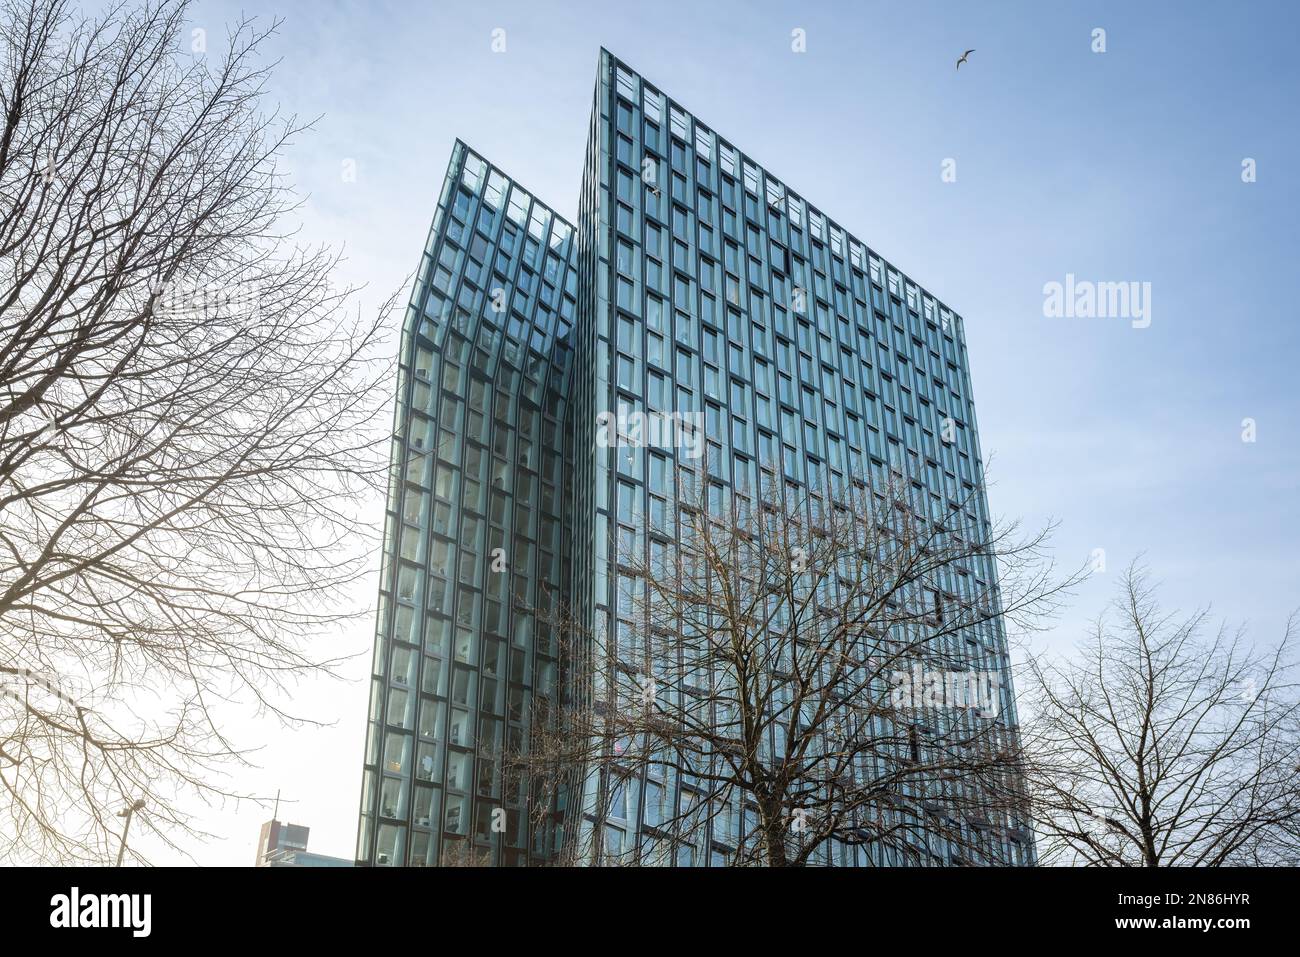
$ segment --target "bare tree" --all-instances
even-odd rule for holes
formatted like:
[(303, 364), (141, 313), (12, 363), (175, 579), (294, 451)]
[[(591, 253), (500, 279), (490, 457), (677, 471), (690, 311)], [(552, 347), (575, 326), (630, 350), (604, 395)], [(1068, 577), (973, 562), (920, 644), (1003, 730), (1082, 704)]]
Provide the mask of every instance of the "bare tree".
[[(541, 700), (529, 733), (528, 752), (512, 756), (516, 770), (529, 775), (536, 812), (564, 822), (561, 862), (677, 863), (691, 847), (724, 853), (727, 865), (794, 866), (847, 861), (859, 846), (878, 863), (1002, 863), (1032, 859), (1027, 822), (1021, 815), (1014, 709), (1001, 623), (1004, 617), (1034, 628), (1073, 579), (1055, 582), (1042, 548), (1046, 532), (1023, 537), (1014, 526), (993, 529), (979, 511), (974, 490), (963, 508), (948, 511), (900, 473), (884, 483), (822, 480), (811, 489), (787, 485), (765, 469), (761, 495), (728, 494), (703, 468), (678, 475), (677, 513), (633, 522), (649, 532), (622, 531), (613, 631), (570, 622), (568, 703)], [(620, 841), (639, 805), (647, 841), (630, 847)]]
[(1030, 662), (1025, 745), (1034, 816), (1043, 862), (1105, 866), (1202, 866), (1300, 863), (1300, 734), (1300, 701), (1286, 656), (1295, 625), (1294, 615), (1278, 648), (1265, 654), (1251, 649), (1241, 631), (1230, 633), (1223, 627), (1205, 637), (1206, 612), (1185, 616), (1161, 611), (1146, 572), (1135, 563), (1123, 575), (1111, 618), (1101, 617), (1075, 659), (1056, 664), (1040, 658)]
[(300, 249), (287, 226), (296, 202), (276, 162), (302, 123), (262, 110), (268, 70), (258, 51), (269, 30), (246, 21), (232, 28), (222, 55), (193, 54), (183, 1), (112, 6), (97, 18), (84, 17), (62, 0), (6, 0), (0, 12), (0, 687), (0, 861), (101, 862), (116, 855), (121, 807), (145, 801), (136, 826), (173, 845), (192, 825), (182, 794), (218, 795), (217, 769), (244, 752), (222, 732), (217, 711), (230, 700), (285, 717), (278, 692), (290, 678), (330, 668), (331, 658), (305, 646), (352, 608), (345, 588), (368, 564), (358, 502), (382, 483), (389, 362), (376, 349), (384, 317), (363, 321), (329, 280), (337, 259), (327, 250)]

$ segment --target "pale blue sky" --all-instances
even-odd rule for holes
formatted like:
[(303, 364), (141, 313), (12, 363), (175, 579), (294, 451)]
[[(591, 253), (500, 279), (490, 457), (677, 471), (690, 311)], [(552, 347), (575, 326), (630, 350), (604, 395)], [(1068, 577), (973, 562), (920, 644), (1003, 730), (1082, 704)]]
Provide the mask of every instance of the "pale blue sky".
[[(304, 239), (347, 245), (349, 278), (371, 283), (370, 300), (397, 286), (417, 264), (453, 140), (459, 136), (568, 217), (574, 217), (598, 50), (603, 44), (964, 316), (982, 446), (991, 460), (992, 510), (1034, 524), (1058, 518), (1057, 556), (1067, 566), (1104, 547), (1111, 571), (1086, 583), (1048, 644), (1065, 646), (1106, 600), (1119, 567), (1140, 552), (1164, 583), (1168, 605), (1206, 604), (1271, 643), (1300, 597), (1294, 539), (1299, 526), (1300, 412), (1294, 377), (1300, 343), (1291, 291), (1300, 255), (1297, 220), (1298, 8), (1288, 3), (654, 3), (341, 3), (274, 0), (255, 9), (286, 21), (268, 49), (284, 60), (270, 81), (270, 96), (288, 110), (322, 118), (288, 155), (293, 174), (305, 194)], [(361, 681), (345, 688), (304, 689), (304, 706), (339, 723), (328, 732), (266, 732), (265, 770), (239, 779), (264, 793), (282, 785), (297, 802), (283, 816), (313, 826), (313, 849), (348, 856), (355, 821), (366, 691)], [(1151, 282), (1152, 325), (1136, 330), (1124, 319), (1047, 319), (1042, 286), (1069, 273), (1086, 280)], [(228, 840), (197, 852), (200, 861), (246, 863), (261, 813), (215, 814), (210, 825)], [(193, 14), (214, 52), (240, 4), (199, 0)], [(1240, 180), (1244, 157), (1257, 160), (1258, 182)], [(807, 53), (790, 51), (793, 28), (806, 30)], [(1240, 441), (1245, 417), (1257, 420), (1257, 442)], [(368, 626), (346, 640), (359, 651), (370, 647)], [(506, 53), (491, 52), (491, 31), (506, 30)], [(1091, 33), (1105, 28), (1107, 52), (1091, 52)], [(944, 159), (956, 159), (957, 182), (940, 180)], [(356, 162), (356, 182), (341, 177), (344, 160)], [(954, 60), (969, 46), (977, 50), (957, 73)], [(350, 673), (360, 679), (369, 667), (364, 654)]]

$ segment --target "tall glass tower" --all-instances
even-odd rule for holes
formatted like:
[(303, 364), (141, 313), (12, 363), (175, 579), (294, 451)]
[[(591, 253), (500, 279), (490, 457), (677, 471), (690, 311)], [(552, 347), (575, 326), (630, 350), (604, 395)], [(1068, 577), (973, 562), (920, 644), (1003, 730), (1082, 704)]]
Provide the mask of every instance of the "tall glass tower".
[(568, 561), (563, 498), (571, 452), (564, 443), (578, 290), (574, 228), (460, 141), (456, 142), (403, 329), (357, 858), (375, 865), (523, 864), (531, 853), (544, 856), (553, 836), (528, 824), (525, 795), (504, 789), (500, 757), (523, 745), (523, 718), (534, 693), (551, 694), (557, 683), (557, 645), (548, 625), (547, 604), (566, 582)]
[[(601, 50), (576, 230), (460, 142), (454, 151), (405, 324), (357, 858), (368, 864), (543, 863), (576, 841), (586, 862), (641, 860), (655, 844), (654, 808), (677, 806), (683, 782), (645, 770), (624, 783), (617, 802), (591, 800), (602, 778), (591, 772), (581, 795), (561, 796), (551, 814), (529, 814), (529, 795), (504, 789), (500, 755), (528, 747), (528, 721), (542, 699), (565, 704), (564, 660), (547, 612), (560, 602), (593, 635), (634, 627), (620, 598), (619, 544), (645, 535), (645, 519), (673, 509), (673, 476), (691, 469), (727, 497), (752, 495), (768, 480), (799, 485), (823, 476), (915, 476), (935, 509), (967, 509), (969, 522), (987, 529), (988, 520), (961, 317), (622, 62)], [(670, 413), (700, 423), (705, 448), (633, 447), (598, 441), (601, 416)], [(658, 863), (725, 866), (748, 825), (748, 809), (739, 804)], [(996, 618), (965, 639), (970, 666), (1001, 674), (998, 718), (1013, 735), (1016, 722), (1005, 636)], [(958, 849), (936, 839), (915, 856), (830, 842), (814, 863), (840, 866), (959, 862)], [(1030, 834), (1017, 821), (963, 841), (964, 862), (1033, 864)], [(970, 569), (971, 590), (997, 594), (992, 561)]]

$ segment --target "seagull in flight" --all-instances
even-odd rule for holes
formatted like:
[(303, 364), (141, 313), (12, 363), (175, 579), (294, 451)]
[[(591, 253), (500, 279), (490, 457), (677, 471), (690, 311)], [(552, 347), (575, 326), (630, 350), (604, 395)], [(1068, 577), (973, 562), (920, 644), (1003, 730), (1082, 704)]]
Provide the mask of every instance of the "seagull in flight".
[(961, 65), (966, 62), (967, 62), (969, 55), (976, 51), (973, 49), (967, 49), (962, 55), (957, 62), (956, 67), (959, 71)]

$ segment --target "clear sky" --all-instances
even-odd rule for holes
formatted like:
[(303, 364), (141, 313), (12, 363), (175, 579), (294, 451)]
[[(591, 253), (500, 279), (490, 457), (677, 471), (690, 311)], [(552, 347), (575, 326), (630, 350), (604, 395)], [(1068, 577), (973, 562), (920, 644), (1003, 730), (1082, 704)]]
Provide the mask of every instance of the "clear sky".
[[(1204, 605), (1271, 643), (1300, 599), (1295, 541), (1300, 525), (1300, 412), (1295, 378), (1300, 341), (1292, 289), (1300, 256), (1297, 179), (1300, 6), (1292, 3), (731, 3), (488, 2), (390, 3), (269, 0), (244, 9), (285, 21), (267, 50), (284, 59), (270, 80), (270, 97), (288, 111), (321, 119), (288, 153), (292, 175), (306, 196), (302, 238), (347, 246), (347, 279), (369, 283), (368, 302), (401, 285), (417, 264), (454, 138), (460, 137), (566, 216), (574, 218), (599, 47), (605, 46), (963, 315), (993, 512), (1037, 524), (1057, 518), (1056, 555), (1067, 566), (1103, 547), (1109, 570), (1089, 580), (1044, 646), (1067, 648), (1106, 600), (1120, 567), (1140, 552), (1162, 582), (1169, 606)], [(312, 826), (312, 850), (350, 857), (358, 802), (371, 626), (329, 641), (358, 653), (345, 682), (302, 687), (297, 710), (335, 725), (294, 731), (248, 722), (244, 740), (264, 746), (257, 770), (238, 773), (231, 784), (266, 795), (284, 789), (281, 818)], [(1044, 284), (1080, 280), (1150, 283), (1150, 326), (1138, 329), (1125, 318), (1050, 318), (1044, 315)], [(250, 864), (263, 811), (214, 808), (203, 817), (219, 839), (193, 850), (199, 863)], [(241, 4), (199, 0), (192, 15), (214, 54)], [(790, 49), (794, 29), (806, 31), (806, 53)], [(1241, 179), (1244, 159), (1255, 160), (1256, 182)], [(491, 50), (496, 28), (505, 30), (505, 53)], [(1105, 53), (1093, 52), (1095, 28), (1105, 29)], [(1246, 418), (1255, 420), (1255, 442), (1241, 440)], [(968, 47), (976, 50), (958, 72), (953, 64)], [(955, 183), (940, 174), (955, 159)]]

